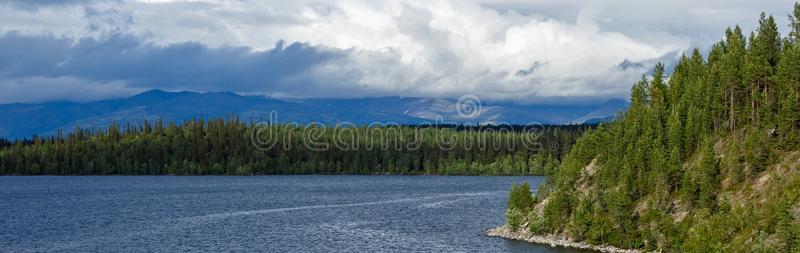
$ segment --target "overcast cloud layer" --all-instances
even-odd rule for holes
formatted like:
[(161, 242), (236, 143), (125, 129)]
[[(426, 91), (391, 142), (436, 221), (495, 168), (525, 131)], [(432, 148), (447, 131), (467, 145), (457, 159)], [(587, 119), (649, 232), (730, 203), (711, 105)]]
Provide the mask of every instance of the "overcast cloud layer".
[(472, 92), (486, 99), (525, 102), (594, 101), (626, 97), (633, 82), (659, 62), (672, 63), (684, 52), (694, 47), (705, 49), (719, 39), (727, 25), (741, 24), (746, 30), (752, 30), (761, 11), (774, 14), (783, 29), (786, 24), (786, 16), (793, 3), (785, 0), (757, 1), (640, 1), (630, 0), (608, 1), (555, 0), (533, 1), (301, 1), (180, 1), (158, 0), (121, 1), (19, 1), (0, 0), (0, 103), (60, 100), (87, 100), (123, 96), (149, 89), (205, 91), (229, 91), (278, 97), (343, 97), (388, 96), (452, 97)]

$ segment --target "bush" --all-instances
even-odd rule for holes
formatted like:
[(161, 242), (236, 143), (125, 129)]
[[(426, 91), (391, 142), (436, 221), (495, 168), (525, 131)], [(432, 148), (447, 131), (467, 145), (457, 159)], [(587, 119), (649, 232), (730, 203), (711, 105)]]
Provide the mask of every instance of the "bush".
[(545, 219), (534, 212), (530, 212), (528, 216), (529, 225), (528, 226), (529, 231), (534, 234), (542, 234), (547, 233), (550, 229), (547, 225)]
[(516, 208), (511, 208), (507, 209), (506, 216), (506, 220), (507, 224), (511, 227), (512, 230), (516, 230), (519, 229), (520, 225), (522, 225), (524, 219), (524, 215), (522, 211)]
[(765, 130), (757, 128), (750, 132), (745, 136), (744, 143), (745, 162), (751, 165), (755, 173), (760, 172), (766, 169), (770, 155), (770, 146), (771, 144), (764, 134)]
[(532, 198), (529, 184), (526, 182), (518, 185), (516, 184), (512, 184), (512, 188), (509, 193), (508, 204), (508, 209), (515, 208), (523, 212), (529, 210), (533, 202), (533, 198)]

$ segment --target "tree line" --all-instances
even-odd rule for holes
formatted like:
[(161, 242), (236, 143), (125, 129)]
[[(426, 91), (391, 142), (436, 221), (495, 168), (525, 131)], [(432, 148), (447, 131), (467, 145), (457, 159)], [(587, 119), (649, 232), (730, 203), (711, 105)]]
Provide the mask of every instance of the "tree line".
[(3, 147), (11, 146), (12, 144), (12, 142), (6, 139), (2, 138), (0, 138), (0, 148), (5, 148)]
[[(563, 234), (580, 241), (653, 251), (697, 252), (797, 252), (800, 248), (800, 224), (795, 214), (800, 198), (800, 172), (788, 169), (799, 165), (792, 153), (800, 149), (800, 17), (800, 4), (796, 4), (789, 17), (790, 31), (787, 37), (781, 37), (775, 18), (762, 13), (756, 30), (747, 34), (738, 26), (727, 29), (724, 38), (713, 45), (705, 57), (697, 49), (680, 59), (668, 77), (663, 64), (657, 64), (651, 77), (644, 77), (632, 87), (629, 110), (614, 122), (602, 125), (581, 137), (555, 173), (537, 193), (534, 205), (520, 204), (519, 196), (509, 200), (509, 224), (522, 224), (526, 219), (530, 231), (537, 234)], [(516, 185), (512, 191), (522, 191)]]
[(523, 131), (519, 126), (483, 127), (458, 125), (440, 126), (398, 126), (331, 128), (323, 126), (265, 125), (243, 122), (236, 118), (207, 120), (197, 119), (177, 124), (164, 122), (119, 125), (115, 123), (106, 129), (76, 129), (68, 133), (60, 131), (54, 135), (10, 142), (0, 149), (0, 174), (13, 175), (159, 175), (164, 174), (187, 175), (356, 174), (426, 174), (449, 175), (542, 175), (553, 172), (561, 158), (582, 133), (593, 125), (541, 126), (533, 131)]

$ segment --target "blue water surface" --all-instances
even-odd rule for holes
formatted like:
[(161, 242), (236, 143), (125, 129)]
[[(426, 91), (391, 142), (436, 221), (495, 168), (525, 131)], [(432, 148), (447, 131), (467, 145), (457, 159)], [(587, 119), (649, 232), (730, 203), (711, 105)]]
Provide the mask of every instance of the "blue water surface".
[(484, 236), (484, 230), (503, 224), (506, 198), (512, 182), (529, 182), (534, 190), (543, 181), (543, 177), (462, 177), (440, 176), (257, 176), (237, 177), (215, 176), (83, 176), (79, 177), (0, 177), (0, 252), (170, 252), (372, 252), (376, 251), (515, 252), (578, 252), (574, 250), (550, 247)]

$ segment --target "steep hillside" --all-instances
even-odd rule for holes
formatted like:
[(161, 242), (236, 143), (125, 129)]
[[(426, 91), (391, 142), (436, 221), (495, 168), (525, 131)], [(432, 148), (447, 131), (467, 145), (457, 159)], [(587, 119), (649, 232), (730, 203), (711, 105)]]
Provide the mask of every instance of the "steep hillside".
[[(535, 235), (553, 235), (595, 245), (609, 245), (624, 249), (677, 252), (800, 252), (800, 128), (800, 4), (796, 4), (791, 17), (791, 35), (781, 39), (774, 17), (761, 15), (758, 29), (747, 37), (738, 26), (727, 30), (725, 39), (714, 45), (708, 56), (704, 58), (696, 49), (692, 55), (683, 57), (669, 77), (665, 76), (663, 64), (656, 66), (653, 76), (633, 85), (630, 109), (623, 117), (583, 136), (562, 163), (560, 169), (536, 194), (531, 205), (512, 197), (509, 202), (508, 219), (510, 227), (526, 230)], [(515, 186), (512, 192), (525, 191)]]

